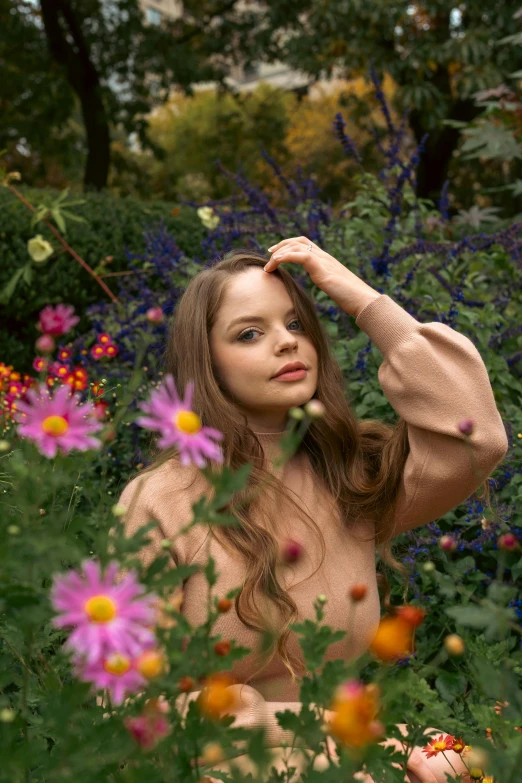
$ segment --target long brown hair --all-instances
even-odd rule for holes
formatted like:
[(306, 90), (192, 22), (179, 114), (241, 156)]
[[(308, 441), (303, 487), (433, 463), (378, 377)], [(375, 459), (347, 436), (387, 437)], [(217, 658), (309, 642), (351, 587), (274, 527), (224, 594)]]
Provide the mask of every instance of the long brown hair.
[[(253, 466), (245, 488), (235, 494), (226, 510), (241, 522), (239, 527), (223, 526), (216, 529), (226, 546), (244, 557), (247, 564), (245, 581), (235, 601), (238, 617), (248, 628), (265, 633), (270, 623), (258, 610), (255, 598), (258, 590), (274, 602), (283, 618), (281, 627), (272, 633), (273, 655), (278, 651), (293, 680), (297, 676), (286, 648), (290, 625), (298, 619), (296, 603), (279, 583), (276, 576), (278, 549), (274, 536), (255, 522), (250, 516), (251, 498), (256, 487), (272, 488), (292, 504), (317, 531), (323, 552), (318, 571), (326, 557), (324, 537), (313, 519), (294, 501), (288, 488), (265, 468), (263, 449), (257, 437), (247, 425), (246, 417), (236, 407), (216, 374), (209, 343), (209, 335), (223, 300), (230, 279), (252, 267), (263, 267), (268, 258), (253, 250), (233, 249), (211, 267), (203, 270), (192, 279), (179, 301), (169, 329), (165, 360), (165, 373), (173, 376), (178, 392), (183, 394), (189, 380), (194, 382), (192, 408), (199, 416), (203, 425), (213, 427), (225, 434), (221, 444), (225, 465), (234, 470), (251, 461)], [(300, 449), (306, 449), (314, 473), (325, 485), (338, 506), (345, 526), (351, 527), (359, 520), (371, 520), (376, 546), (385, 570), (377, 576), (386, 610), (390, 608), (390, 586), (386, 571), (387, 565), (401, 572), (406, 581), (403, 600), (408, 592), (407, 570), (391, 552), (392, 524), (404, 466), (409, 452), (406, 421), (400, 418), (394, 427), (378, 420), (357, 420), (346, 398), (345, 381), (340, 368), (330, 349), (329, 340), (316, 313), (314, 303), (283, 266), (272, 272), (282, 281), (296, 309), (297, 316), (314, 345), (318, 356), (318, 381), (314, 397), (324, 403), (325, 416), (313, 420), (303, 438)], [(158, 455), (144, 473), (177, 456), (178, 448), (172, 447)], [(218, 474), (223, 465), (208, 461), (211, 474)], [(489, 485), (483, 486), (489, 502)]]

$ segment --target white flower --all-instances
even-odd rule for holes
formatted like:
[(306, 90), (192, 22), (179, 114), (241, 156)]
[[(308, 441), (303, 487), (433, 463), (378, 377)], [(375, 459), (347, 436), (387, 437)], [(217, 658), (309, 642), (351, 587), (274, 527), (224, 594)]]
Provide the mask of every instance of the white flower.
[(202, 207), (197, 209), (197, 214), (204, 226), (210, 229), (214, 229), (218, 225), (220, 221), (219, 216), (215, 215), (212, 207)]
[(52, 255), (54, 251), (50, 243), (40, 235), (37, 235), (29, 240), (27, 245), (29, 254), (34, 262), (42, 262)]

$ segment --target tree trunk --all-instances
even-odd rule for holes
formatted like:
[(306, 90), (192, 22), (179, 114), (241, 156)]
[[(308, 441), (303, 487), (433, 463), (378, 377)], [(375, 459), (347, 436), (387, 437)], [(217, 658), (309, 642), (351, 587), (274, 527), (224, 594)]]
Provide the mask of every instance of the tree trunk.
[[(460, 130), (448, 127), (428, 131), (424, 123), (424, 114), (417, 110), (410, 112), (409, 121), (418, 144), (425, 134), (429, 133), (425, 146), (425, 151), (421, 156), (417, 172), (417, 197), (431, 199), (435, 202), (440, 196), (442, 187), (447, 177), (450, 162), (459, 142), (460, 136)], [(454, 102), (448, 119), (469, 122), (481, 113), (481, 109), (476, 107), (471, 99)]]
[[(106, 187), (110, 163), (110, 136), (108, 120), (103, 101), (99, 76), (91, 58), (88, 44), (81, 29), (81, 21), (71, 7), (68, 0), (41, 0), (42, 16), (50, 53), (57, 63), (64, 67), (70, 84), (80, 100), (87, 138), (88, 152), (84, 178), (84, 189), (100, 190)], [(74, 40), (74, 46), (69, 43), (68, 38)]]

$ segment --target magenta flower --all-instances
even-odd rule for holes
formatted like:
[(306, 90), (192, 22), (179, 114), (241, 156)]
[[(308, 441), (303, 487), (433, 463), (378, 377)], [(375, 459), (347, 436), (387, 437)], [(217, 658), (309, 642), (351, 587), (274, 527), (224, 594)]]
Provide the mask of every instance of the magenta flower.
[(168, 720), (164, 715), (158, 714), (147, 714), (146, 712), (140, 716), (127, 718), (124, 722), (127, 729), (139, 746), (146, 750), (154, 748), (158, 743), (162, 739), (170, 733), (170, 725)]
[(223, 433), (214, 428), (203, 426), (199, 417), (191, 408), (194, 385), (193, 381), (188, 382), (184, 401), (179, 398), (172, 375), (166, 375), (163, 386), (151, 393), (150, 401), (142, 403), (139, 407), (149, 416), (139, 417), (136, 421), (139, 426), (161, 432), (161, 437), (158, 442), (159, 448), (166, 448), (172, 445), (179, 446), (181, 464), (185, 466), (193, 463), (201, 468), (205, 467), (205, 457), (223, 464), (224, 460), (221, 448), (210, 439), (220, 440), (224, 437)]
[(46, 306), (39, 314), (39, 321), (36, 328), (43, 333), (55, 336), (63, 335), (70, 331), (81, 319), (77, 316), (73, 315), (75, 306), (59, 304), (54, 307), (51, 305)]
[(117, 652), (112, 652), (102, 659), (86, 664), (79, 658), (75, 658), (75, 676), (84, 681), (93, 683), (96, 689), (109, 689), (112, 701), (116, 705), (121, 705), (127, 693), (134, 693), (148, 684), (145, 678), (133, 667), (131, 657)]
[[(55, 576), (51, 594), (52, 606), (62, 614), (53, 619), (53, 625), (60, 628), (70, 626), (76, 627), (65, 643), (65, 648), (86, 657), (86, 665), (96, 664), (113, 653), (132, 658), (137, 657), (147, 649), (157, 646), (155, 635), (151, 627), (156, 622), (155, 595), (142, 595), (144, 587), (136, 581), (136, 574), (132, 570), (117, 585), (114, 580), (120, 565), (115, 561), (110, 563), (103, 577), (98, 561), (86, 560), (81, 564), (86, 578), (81, 578), (77, 571)], [(146, 682), (138, 672), (141, 681)]]
[(75, 448), (82, 451), (101, 447), (101, 442), (90, 435), (103, 427), (94, 417), (92, 403), (78, 404), (79, 394), (70, 395), (69, 385), (64, 385), (57, 389), (52, 398), (45, 384), (40, 384), (39, 389), (28, 389), (27, 394), (27, 401), (16, 402), (18, 411), (14, 417), (17, 422), (20, 436), (33, 440), (42, 454), (50, 458), (55, 457), (58, 448), (63, 455)]

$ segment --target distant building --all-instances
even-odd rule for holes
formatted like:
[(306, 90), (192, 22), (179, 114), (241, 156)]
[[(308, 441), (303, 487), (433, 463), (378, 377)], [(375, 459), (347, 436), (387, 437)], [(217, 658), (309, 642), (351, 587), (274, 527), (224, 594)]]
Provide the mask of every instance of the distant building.
[[(341, 68), (337, 72), (337, 76), (331, 79), (315, 81), (309, 75), (293, 69), (284, 63), (274, 62), (272, 63), (258, 63), (249, 68), (241, 66), (232, 66), (226, 81), (240, 91), (254, 91), (260, 82), (265, 82), (273, 86), (293, 91), (301, 95), (308, 94), (313, 98), (318, 87), (325, 92), (332, 90), (340, 84), (346, 82), (341, 77)], [(165, 19), (173, 20), (183, 15), (183, 0), (139, 0), (140, 6), (144, 9), (147, 24), (161, 24)], [(240, 0), (237, 5), (237, 9), (246, 8), (259, 8), (259, 3), (251, 0)], [(217, 83), (213, 82), (202, 82), (192, 86), (195, 91), (209, 89)]]

